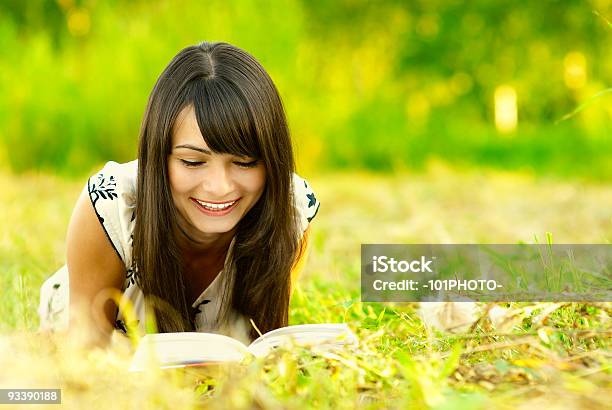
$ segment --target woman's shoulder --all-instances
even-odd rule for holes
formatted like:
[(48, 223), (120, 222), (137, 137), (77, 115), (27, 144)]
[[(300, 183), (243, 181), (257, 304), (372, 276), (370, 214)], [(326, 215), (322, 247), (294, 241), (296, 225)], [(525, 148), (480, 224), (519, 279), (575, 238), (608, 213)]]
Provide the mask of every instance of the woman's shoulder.
[(108, 162), (87, 180), (86, 188), (90, 199), (98, 219), (114, 247), (126, 266), (130, 266), (132, 258), (131, 248), (135, 217), (137, 169), (139, 163), (136, 160), (124, 163), (120, 163), (113, 161)]
[(133, 205), (136, 195), (137, 168), (138, 164), (136, 160), (125, 163), (119, 163), (112, 161), (107, 162), (100, 170), (95, 173), (88, 179), (87, 188), (94, 207), (98, 200), (115, 201), (118, 203), (127, 203)]
[(114, 185), (119, 184), (123, 187), (127, 185), (135, 187), (137, 175), (138, 164), (138, 160), (134, 160), (126, 163), (120, 163), (113, 161), (109, 161), (99, 170), (92, 175), (89, 179), (90, 183), (95, 183), (103, 180), (107, 182), (107, 184)]
[(318, 213), (320, 207), (320, 203), (311, 185), (303, 178), (296, 173), (293, 173), (293, 180), (294, 204), (298, 213), (302, 229), (304, 232), (308, 227), (308, 226)]

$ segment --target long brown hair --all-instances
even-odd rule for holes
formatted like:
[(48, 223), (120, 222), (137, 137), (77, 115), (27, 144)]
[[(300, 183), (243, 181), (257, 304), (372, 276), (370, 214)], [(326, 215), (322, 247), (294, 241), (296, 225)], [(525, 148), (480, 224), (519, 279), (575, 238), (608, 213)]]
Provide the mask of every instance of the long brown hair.
[[(171, 134), (176, 118), (183, 108), (193, 105), (200, 130), (208, 147), (214, 152), (253, 157), (262, 160), (266, 170), (266, 183), (262, 196), (238, 224), (233, 247), (229, 255), (220, 322), (229, 320), (231, 309), (253, 320), (262, 332), (287, 325), (290, 293), (290, 270), (299, 250), (299, 235), (297, 214), (293, 205), (292, 177), (295, 167), (291, 142), (285, 114), (279, 94), (270, 77), (256, 59), (241, 49), (226, 43), (204, 43), (184, 48), (175, 56), (159, 77), (149, 98), (140, 131), (136, 217), (133, 244), (134, 259), (136, 264), (136, 280), (148, 300), (156, 301), (154, 309), (159, 332), (193, 331), (194, 323), (189, 302), (186, 297), (181, 255), (176, 239), (177, 219), (169, 183), (167, 161), (171, 151)], [(253, 328), (249, 334), (253, 339), (257, 334)]]

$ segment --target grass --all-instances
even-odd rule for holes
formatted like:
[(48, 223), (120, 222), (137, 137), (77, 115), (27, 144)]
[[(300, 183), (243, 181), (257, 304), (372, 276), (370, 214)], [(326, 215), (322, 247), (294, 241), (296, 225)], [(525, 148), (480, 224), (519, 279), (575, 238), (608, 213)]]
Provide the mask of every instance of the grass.
[[(252, 53), (268, 71), (281, 93), (303, 165), (311, 170), (362, 167), (386, 172), (402, 167), (420, 170), (431, 155), (450, 161), (516, 170), (525, 168), (562, 177), (578, 175), (610, 181), (612, 144), (607, 136), (612, 134), (609, 85), (612, 80), (606, 58), (609, 39), (608, 4), (597, 18), (583, 5), (513, 4), (500, 9), (483, 0), (479, 6), (459, 7), (452, 2), (440, 2), (435, 13), (397, 1), (378, 2), (375, 8), (363, 1), (333, 4), (302, 1), (272, 1), (264, 8), (252, 1), (184, 1), (179, 5), (166, 1), (138, 2), (57, 2), (40, 0), (32, 2), (2, 2), (0, 17), (0, 122), (0, 163), (18, 173), (34, 168), (68, 175), (80, 172), (93, 160), (103, 161), (111, 157), (124, 162), (135, 155), (138, 133), (147, 98), (164, 67), (182, 47), (204, 40), (226, 40)], [(503, 84), (514, 87), (517, 94), (518, 126), (512, 134), (499, 134), (494, 123), (494, 93)], [(584, 71), (584, 84), (576, 89), (567, 87), (563, 78), (573, 70)], [(583, 56), (586, 66), (569, 70), (565, 58), (572, 55)], [(418, 33), (423, 24), (441, 29), (432, 38), (424, 38)], [(86, 22), (75, 32), (74, 16)], [(201, 25), (201, 15), (207, 15), (207, 24)], [(552, 17), (558, 26), (548, 26)]]
[(35, 334), (38, 288), (44, 279), (63, 263), (64, 234), (72, 206), (85, 179), (66, 180), (47, 175), (0, 175), (3, 199), (0, 203), (0, 223), (3, 227), (0, 245), (0, 349), (6, 353), (0, 359), (0, 388), (62, 388), (64, 408), (305, 408), (498, 408), (604, 408), (612, 392), (609, 303), (573, 303), (503, 304), (513, 314), (505, 325), (495, 325), (487, 312), (496, 305), (479, 305), (479, 319), (466, 333), (445, 333), (426, 326), (417, 313), (418, 304), (361, 303), (359, 299), (360, 243), (506, 243), (546, 241), (546, 232), (552, 233), (555, 243), (608, 243), (612, 232), (612, 211), (601, 205), (611, 203), (612, 188), (596, 183), (544, 179), (533, 175), (476, 169), (453, 169), (433, 161), (425, 172), (383, 175), (361, 173), (331, 174), (308, 178), (323, 205), (313, 228), (311, 255), (292, 298), (290, 323), (347, 322), (361, 339), (355, 350), (315, 355), (305, 350), (279, 351), (264, 360), (251, 361), (244, 366), (198, 371), (151, 372), (136, 378), (126, 371), (130, 347), (119, 343), (113, 351), (78, 352)]

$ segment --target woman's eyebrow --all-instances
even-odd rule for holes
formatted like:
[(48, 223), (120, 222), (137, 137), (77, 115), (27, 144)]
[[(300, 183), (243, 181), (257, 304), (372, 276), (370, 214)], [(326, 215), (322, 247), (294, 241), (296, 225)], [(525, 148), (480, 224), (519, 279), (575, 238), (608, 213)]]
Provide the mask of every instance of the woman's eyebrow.
[(179, 145), (175, 146), (175, 149), (181, 148), (185, 148), (201, 152), (208, 155), (212, 155), (212, 153), (211, 151), (204, 148), (203, 148), (188, 144), (181, 144), (183, 145)]

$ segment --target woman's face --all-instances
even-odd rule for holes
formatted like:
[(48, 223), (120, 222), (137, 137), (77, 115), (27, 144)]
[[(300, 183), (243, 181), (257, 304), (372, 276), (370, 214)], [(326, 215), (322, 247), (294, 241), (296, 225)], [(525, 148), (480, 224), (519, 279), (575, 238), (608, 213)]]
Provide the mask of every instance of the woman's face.
[(168, 168), (170, 184), (174, 203), (180, 215), (180, 224), (193, 240), (210, 240), (221, 234), (230, 232), (255, 204), (261, 196), (265, 186), (266, 176), (264, 164), (254, 158), (212, 153), (206, 144), (199, 129), (193, 107), (188, 105), (179, 115), (173, 129), (172, 144), (172, 151), (168, 159)]

